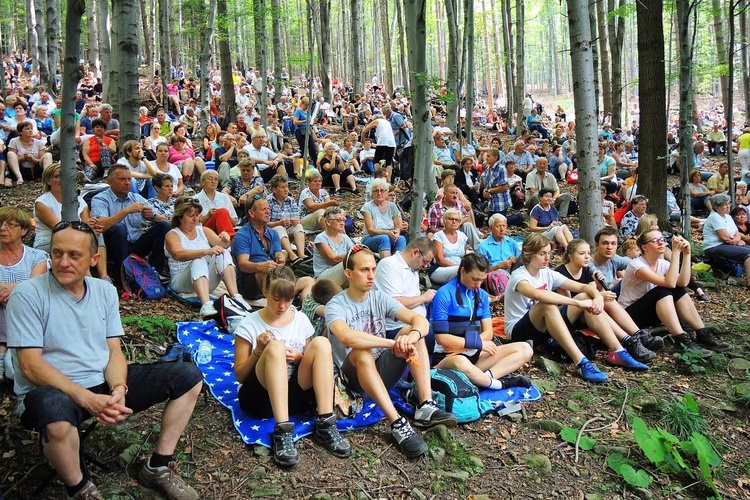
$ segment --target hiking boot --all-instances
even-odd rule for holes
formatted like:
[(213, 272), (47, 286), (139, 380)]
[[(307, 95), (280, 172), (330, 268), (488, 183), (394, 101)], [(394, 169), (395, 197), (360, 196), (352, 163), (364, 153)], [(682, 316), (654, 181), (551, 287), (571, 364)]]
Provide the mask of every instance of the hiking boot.
[(610, 351), (607, 356), (606, 361), (609, 365), (617, 366), (636, 371), (644, 371), (650, 369), (647, 365), (640, 362), (633, 358), (625, 348), (619, 351)]
[(218, 311), (215, 308), (212, 302), (209, 301), (202, 305), (198, 315), (202, 317), (207, 317), (214, 316), (218, 315)]
[(406, 456), (410, 458), (418, 457), (422, 455), (427, 451), (428, 447), (422, 437), (415, 433), (408, 421), (403, 417), (401, 417), (391, 425), (391, 434), (397, 443), (401, 452)]
[(76, 493), (72, 498), (83, 500), (104, 500), (104, 498), (101, 494), (97, 488), (91, 481), (87, 481), (83, 488)]
[(351, 455), (352, 446), (346, 439), (342, 437), (337, 428), (335, 414), (323, 419), (319, 417), (316, 421), (313, 436), (316, 441), (326, 446), (333, 455), (341, 458), (345, 458)]
[(652, 334), (650, 330), (646, 329), (642, 329), (635, 333), (637, 337), (641, 344), (649, 350), (655, 352), (660, 350), (664, 345), (664, 341), (662, 337), (658, 336)]
[(186, 347), (181, 344), (177, 343), (171, 346), (168, 351), (161, 359), (162, 362), (169, 362), (182, 361), (183, 355)]
[(589, 382), (596, 383), (600, 383), (606, 381), (608, 378), (607, 374), (598, 369), (591, 361), (585, 357), (577, 364), (577, 370), (583, 379)]
[(731, 344), (722, 340), (717, 336), (712, 328), (708, 327), (702, 329), (696, 330), (696, 341), (714, 351), (726, 351), (732, 348)]
[(425, 402), (415, 410), (414, 421), (415, 425), (419, 427), (432, 427), (436, 425), (442, 424), (448, 427), (453, 427), (457, 425), (457, 419), (453, 414), (440, 409), (434, 401), (430, 399)]
[(272, 448), (274, 461), (278, 464), (284, 466), (296, 466), (299, 462), (299, 455), (294, 445), (293, 436), (295, 424), (293, 422), (277, 423), (272, 434)]
[(656, 354), (652, 351), (643, 345), (638, 335), (631, 335), (628, 339), (622, 341), (622, 345), (633, 358), (643, 363), (649, 362), (656, 358)]
[(517, 387), (528, 388), (532, 387), (532, 382), (530, 378), (520, 375), (511, 375), (509, 374), (499, 379), (502, 383), (503, 388)]
[(170, 462), (168, 466), (154, 468), (150, 466), (150, 461), (148, 458), (139, 472), (138, 478), (145, 486), (159, 488), (170, 500), (197, 500), (199, 497), (196, 491), (183, 480), (177, 469), (175, 462)]
[(683, 351), (691, 351), (703, 358), (708, 358), (713, 356), (714, 352), (701, 346), (695, 340), (688, 332), (673, 336), (672, 338), (677, 345), (681, 347)]

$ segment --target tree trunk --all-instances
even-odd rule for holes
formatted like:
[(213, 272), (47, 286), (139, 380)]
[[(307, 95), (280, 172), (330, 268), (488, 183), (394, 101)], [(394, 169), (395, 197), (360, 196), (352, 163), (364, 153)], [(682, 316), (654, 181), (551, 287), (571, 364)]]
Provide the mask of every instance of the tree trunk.
[[(524, 8), (524, 0), (517, 0), (516, 5), (516, 65), (515, 70), (516, 74), (515, 79), (515, 90), (514, 103), (518, 119), (523, 122), (523, 102), (525, 89), (524, 34), (524, 21), (525, 17)], [(520, 133), (521, 127), (517, 127), (517, 133)], [(526, 128), (526, 123), (523, 123), (523, 128)]]
[[(254, 67), (259, 70), (263, 64), (262, 57), (262, 50), (261, 46), (265, 37), (264, 26), (264, 18), (265, 14), (263, 6), (264, 2), (263, 0), (253, 0), (253, 18), (254, 34), (253, 38), (254, 44)], [(260, 75), (264, 78), (264, 74)]]
[(267, 72), (267, 37), (265, 17), (266, 9), (266, 0), (255, 0), (260, 9), (259, 12), (261, 34), (260, 39), (260, 44), (255, 47), (259, 49), (256, 58), (259, 58), (261, 64), (257, 66), (260, 72), (262, 81), (262, 91), (260, 95), (260, 101), (258, 108), (260, 113), (262, 126), (266, 127), (268, 123), (267, 114), (267, 80), (266, 76)]
[[(596, 107), (597, 118), (599, 117), (600, 105), (599, 98), (600, 94), (599, 67), (599, 51), (597, 45), (593, 44), (591, 48), (592, 52), (594, 69), (594, 88)], [(591, 8), (589, 12), (590, 31), (593, 37), (598, 31), (597, 24), (597, 17), (595, 8)]]
[(449, 99), (446, 105), (446, 121), (450, 128), (457, 131), (456, 126), (458, 122), (458, 111), (460, 99), (458, 56), (458, 37), (457, 0), (444, 0), (446, 11), (448, 37), (447, 60), (447, 70), (446, 89), (448, 93)]
[[(485, 72), (488, 99), (487, 100), (488, 109), (494, 109), (494, 94), (492, 62), (490, 47), (490, 30), (488, 24), (488, 17), (492, 14), (486, 10), (486, 0), (482, 0), (482, 8), (483, 14), (482, 18), (483, 24), (482, 26), (484, 43), (486, 67), (486, 74)], [(468, 105), (467, 107), (467, 118), (469, 112)], [(495, 41), (497, 41), (496, 34), (495, 35)], [(501, 80), (497, 80), (499, 85)]]
[(664, 222), (666, 215), (666, 190), (667, 150), (664, 132), (667, 128), (664, 55), (664, 38), (662, 18), (663, 10), (663, 0), (643, 0), (636, 3), (638, 42), (638, 74), (640, 89), (640, 110), (648, 110), (648, 119), (641, 120), (639, 147), (639, 193), (647, 196), (650, 201), (649, 205), (652, 210), (658, 210), (660, 219)]
[(153, 53), (154, 53), (153, 46), (154, 41), (151, 35), (152, 31), (149, 22), (149, 5), (147, 5), (146, 0), (140, 0), (140, 8), (141, 20), (144, 38), (144, 44), (145, 60), (147, 68), (147, 77), (149, 86), (153, 81), (153, 70), (154, 66)]
[[(159, 13), (159, 29), (160, 33), (159, 44), (159, 65), (160, 69), (159, 74), (163, 86), (171, 82), (171, 64), (172, 58), (169, 33), (170, 33), (169, 14), (169, 4), (170, 0), (158, 0)], [(163, 100), (161, 104), (168, 112), (169, 106), (168, 95), (166, 89), (163, 90)], [(230, 70), (229, 80), (231, 84), (231, 71)], [(222, 81), (224, 81), (224, 76), (222, 73)]]
[(503, 64), (505, 54), (501, 52), (498, 34), (499, 29), (495, 29), (501, 25), (497, 22), (496, 11), (497, 13), (496, 0), (491, 0), (490, 11), (488, 11), (484, 6), (484, 0), (483, 1), (483, 10), (492, 16), (490, 20), (494, 29), (489, 28), (485, 29), (486, 34), (492, 31), (494, 52), (493, 57), (495, 65), (497, 69), (497, 92), (498, 98), (505, 96), (507, 101), (508, 92), (503, 90), (504, 83)]
[(121, 96), (120, 91), (120, 82), (122, 61), (119, 55), (119, 41), (121, 26), (119, 25), (118, 12), (118, 6), (113, 4), (110, 6), (113, 8), (110, 12), (110, 51), (109, 82), (106, 102), (112, 106), (114, 116), (119, 119), (120, 100)]
[(394, 0), (396, 7), (396, 13), (398, 25), (399, 54), (402, 77), (402, 81), (401, 83), (404, 87), (405, 93), (409, 94), (410, 84), (410, 76), (407, 61), (407, 49), (405, 41), (402, 2), (404, 0)]
[[(608, 20), (608, 26), (609, 44), (612, 68), (611, 75), (611, 105), (612, 119), (611, 123), (613, 128), (620, 127), (626, 125), (622, 119), (623, 110), (622, 103), (622, 49), (624, 45), (625, 20), (622, 10), (625, 5), (625, 0), (620, 0), (618, 9), (619, 13), (615, 16), (611, 14)], [(609, 12), (615, 11), (615, 0), (608, 0)]]
[(75, 142), (75, 97), (78, 84), (84, 74), (79, 62), (80, 56), (81, 20), (85, 10), (85, 0), (67, 0), (67, 4), (64, 70), (62, 84), (62, 102), (60, 140), (61, 158), (62, 210), (62, 221), (78, 220), (78, 206), (76, 177), (78, 153)]
[(419, 236), (424, 204), (423, 193), (430, 192), (434, 193), (437, 189), (432, 171), (432, 160), (433, 152), (431, 138), (430, 113), (427, 95), (426, 81), (418, 76), (427, 73), (426, 54), (426, 0), (404, 0), (404, 11), (406, 22), (406, 31), (408, 42), (409, 66), (411, 70), (410, 77), (410, 87), (413, 92), (413, 104), (414, 130), (413, 143), (415, 164), (414, 181), (412, 192), (413, 201), (409, 226), (410, 230), (410, 240)]
[(393, 71), (391, 47), (391, 38), (389, 26), (388, 0), (380, 0), (380, 10), (381, 22), (382, 40), (383, 52), (385, 64), (385, 80), (387, 91), (392, 92), (394, 87), (393, 80)]
[(466, 67), (466, 93), (465, 106), (466, 112), (465, 129), (468, 143), (471, 144), (472, 140), (471, 130), (472, 120), (471, 118), (475, 99), (475, 71), (474, 38), (474, 15), (473, 0), (465, 0), (465, 24), (464, 31), (466, 39), (467, 50)]
[(98, 0), (97, 5), (97, 20), (99, 24), (99, 51), (101, 59), (102, 97), (103, 102), (107, 102), (109, 95), (110, 50), (110, 23), (109, 4), (108, 0)]
[(62, 48), (61, 31), (61, 21), (60, 12), (61, 6), (57, 0), (46, 0), (46, 17), (47, 27), (46, 31), (47, 39), (47, 56), (48, 80), (42, 80), (50, 93), (57, 95), (56, 77), (58, 69), (59, 60)]
[[(741, 56), (742, 86), (745, 110), (744, 115), (747, 120), (750, 115), (750, 72), (747, 43), (742, 43), (740, 52)], [(746, 37), (748, 33), (747, 16), (747, 0), (742, 0), (740, 10), (740, 31), (742, 38)], [(727, 125), (728, 129), (727, 138), (731, 140), (732, 123), (727, 119)], [(727, 110), (725, 107), (725, 115)]]
[(200, 80), (200, 95), (199, 99), (200, 107), (200, 121), (198, 137), (203, 137), (206, 127), (210, 121), (210, 94), (209, 90), (210, 80), (210, 69), (209, 65), (212, 53), (211, 47), (214, 36), (217, 5), (217, 0), (210, 0), (208, 16), (205, 32), (204, 42), (200, 60), (201, 75)]
[(227, 4), (226, 0), (217, 0), (217, 10), (218, 24), (220, 64), (221, 72), (222, 92), (221, 105), (228, 123), (236, 121), (235, 92), (232, 77), (232, 64), (229, 43), (229, 33), (227, 9)]
[(100, 65), (99, 42), (99, 35), (96, 9), (97, 5), (97, 2), (92, 2), (88, 11), (87, 16), (89, 35), (89, 49), (87, 57), (89, 62), (95, 69), (94, 73), (97, 77), (99, 75)]
[[(27, 6), (28, 26), (29, 48), (29, 54), (33, 56), (32, 67), (32, 71), (37, 69), (42, 70), (39, 66), (39, 33), (40, 33), (37, 20), (37, 12), (35, 4), (35, 0), (27, 0), (26, 4)], [(42, 31), (42, 39), (44, 39), (43, 33)]]
[(556, 25), (558, 14), (556, 11), (557, 7), (555, 7), (554, 10), (549, 17), (549, 25), (550, 37), (549, 35), (550, 52), (552, 56), (552, 64), (554, 88), (554, 93), (555, 97), (559, 96), (561, 92), (558, 51), (559, 50), (556, 44), (557, 36), (556, 29)]
[[(726, 114), (728, 107), (727, 97), (730, 91), (730, 80), (725, 70), (728, 64), (728, 58), (727, 47), (724, 38), (724, 26), (725, 18), (723, 11), (721, 0), (711, 0), (713, 14), (714, 26), (714, 32), (717, 58), (720, 70), (720, 74), (719, 78), (722, 96), (722, 103)], [(730, 0), (730, 4), (736, 3), (736, 0)]]
[[(362, 66), (362, 62), (360, 57), (362, 41), (361, 40), (361, 32), (362, 18), (358, 13), (362, 13), (362, 4), (361, 0), (350, 0), (351, 20), (351, 33), (352, 49), (349, 51), (350, 55), (350, 62), (352, 69), (352, 82), (355, 92), (359, 92), (363, 89)], [(396, 0), (398, 3), (400, 0)]]
[(118, 30), (117, 44), (115, 48), (118, 61), (118, 82), (119, 98), (117, 102), (117, 108), (120, 124), (120, 137), (119, 144), (123, 144), (129, 140), (139, 140), (141, 135), (138, 114), (138, 109), (140, 105), (138, 62), (139, 48), (138, 23), (137, 0), (120, 0), (114, 4), (115, 11), (113, 12)]
[[(437, 47), (437, 61), (445, 61), (443, 52), (444, 48), (443, 18), (440, 9), (440, 0), (435, 0), (435, 13), (436, 25)], [(446, 76), (443, 64), (438, 64), (438, 75), (441, 80), (445, 80)]]
[(281, 4), (280, 0), (271, 0), (272, 39), (273, 43), (273, 55), (275, 80), (278, 87), (277, 91), (280, 95), (281, 87), (281, 69), (283, 65), (282, 29), (281, 16)]
[(320, 31), (321, 35), (320, 42), (320, 49), (321, 71), (320, 75), (323, 95), (326, 101), (330, 103), (332, 101), (331, 86), (331, 36), (330, 29), (331, 7), (331, 0), (319, 0), (320, 6)]
[(608, 42), (609, 35), (607, 28), (607, 23), (606, 0), (597, 0), (596, 4), (596, 8), (598, 24), (599, 64), (601, 73), (601, 85), (603, 101), (603, 111), (605, 116), (612, 111), (613, 95), (612, 83), (610, 73), (610, 68)]
[(598, 163), (598, 139), (597, 110), (594, 89), (595, 70), (593, 63), (593, 41), (587, 0), (568, 0), (567, 7), (570, 35), (571, 67), (574, 78), (573, 91), (577, 133), (577, 142), (579, 181), (579, 213), (581, 224), (581, 238), (593, 244), (595, 234), (604, 225), (601, 213), (600, 178)]
[[(515, 100), (516, 93), (515, 80), (515, 61), (513, 48), (512, 27), (512, 13), (510, 5), (510, 0), (501, 0), (502, 4), (503, 24), (503, 30), (504, 58), (506, 70), (506, 91), (508, 122), (510, 125), (513, 121), (514, 113), (517, 104)], [(517, 133), (520, 133), (522, 119), (522, 115), (517, 115), (516, 123), (517, 127)]]
[[(727, 153), (727, 161), (729, 169), (729, 193), (732, 200), (735, 200), (735, 186), (732, 147), (732, 129), (734, 98), (734, 90), (732, 85), (728, 85), (726, 94), (721, 94), (726, 101), (724, 108), (725, 118), (728, 125), (727, 127), (726, 142), (725, 146)], [(733, 21), (729, 23), (729, 47), (735, 47), (735, 25), (734, 21), (736, 14), (736, 10), (737, 2), (730, 1), (729, 10), (729, 19)], [(734, 57), (728, 57), (727, 66), (727, 80), (730, 82), (734, 81), (734, 72), (735, 66)]]

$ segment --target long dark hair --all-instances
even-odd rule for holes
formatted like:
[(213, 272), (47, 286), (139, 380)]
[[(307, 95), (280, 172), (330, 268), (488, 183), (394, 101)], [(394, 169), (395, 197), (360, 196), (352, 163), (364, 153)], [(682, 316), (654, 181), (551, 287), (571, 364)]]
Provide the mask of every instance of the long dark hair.
[[(464, 256), (459, 264), (458, 277), (458, 281), (456, 289), (456, 300), (459, 306), (463, 306), (463, 299), (459, 289), (458, 283), (460, 283), (462, 272), (465, 273), (471, 272), (477, 270), (487, 273), (490, 271), (490, 265), (486, 257), (477, 253), (469, 253)], [(478, 303), (479, 293), (474, 294)]]

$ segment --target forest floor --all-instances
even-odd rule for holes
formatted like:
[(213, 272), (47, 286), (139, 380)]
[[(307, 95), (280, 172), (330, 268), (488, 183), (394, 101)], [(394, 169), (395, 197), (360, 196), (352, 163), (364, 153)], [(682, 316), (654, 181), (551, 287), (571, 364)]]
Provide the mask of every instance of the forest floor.
[[(750, 498), (750, 431), (747, 427), (750, 403), (750, 293), (740, 286), (702, 276), (709, 283), (710, 304), (697, 303), (700, 313), (733, 343), (734, 349), (707, 362), (677, 355), (669, 342), (647, 373), (634, 373), (606, 366), (609, 382), (593, 386), (574, 374), (571, 365), (558, 364), (537, 355), (524, 371), (544, 393), (542, 400), (524, 405), (524, 412), (509, 418), (489, 416), (446, 433), (429, 432), (430, 453), (419, 459), (408, 460), (396, 450), (385, 423), (345, 435), (355, 447), (350, 459), (336, 459), (307, 437), (298, 443), (302, 463), (290, 471), (275, 466), (266, 449), (244, 445), (232, 424), (229, 412), (212, 397), (201, 398), (176, 452), (182, 473), (204, 498), (262, 498), (443, 499), (556, 498), (592, 500), (610, 498), (704, 498), (720, 493), (724, 498)], [(153, 448), (159, 424), (160, 407), (128, 419), (116, 427), (98, 427), (85, 448), (108, 466), (106, 472), (92, 467), (92, 478), (107, 499), (160, 498), (159, 494), (138, 484), (134, 476)], [(65, 498), (63, 487), (58, 477), (38, 495), (31, 493), (51, 471), (39, 452), (38, 435), (22, 428), (14, 412), (16, 401), (9, 383), (0, 388), (0, 498)], [(197, 319), (197, 311), (168, 296), (157, 302), (121, 302), (121, 316), (152, 319), (150, 332), (130, 323), (123, 342), (129, 361), (155, 361), (175, 339), (174, 332), (157, 315), (175, 322)], [(694, 430), (708, 438), (708, 449), (673, 442), (657, 467), (647, 459), (636, 439), (654, 456), (657, 447), (632, 426), (636, 418), (642, 418), (651, 429), (664, 429), (687, 439)], [(20, 189), (0, 190), (0, 205), (15, 205), (30, 211), (41, 187), (30, 182)], [(648, 488), (631, 487), (608, 464), (618, 453), (629, 457), (635, 481), (651, 482)], [(362, 197), (343, 197), (343, 206), (352, 214), (362, 205)], [(577, 430), (584, 426), (585, 432), (576, 446)], [(706, 477), (713, 479), (717, 493), (709, 489)], [(604, 352), (598, 353), (597, 363), (604, 368)], [(502, 304), (496, 304), (495, 314), (502, 314)], [(708, 459), (712, 448), (718, 457)]]

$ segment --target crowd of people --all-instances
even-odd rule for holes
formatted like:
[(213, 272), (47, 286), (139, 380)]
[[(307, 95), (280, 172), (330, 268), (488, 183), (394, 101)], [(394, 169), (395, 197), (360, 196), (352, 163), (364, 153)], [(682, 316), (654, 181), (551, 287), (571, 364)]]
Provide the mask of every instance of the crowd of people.
[[(15, 136), (8, 145), (6, 180), (42, 179), (42, 193), (35, 201), (33, 218), (16, 207), (0, 207), (0, 310), (4, 316), (0, 351), (10, 350), (2, 374), (13, 378), (23, 425), (43, 432), (42, 451), (61, 476), (71, 497), (102, 498), (78, 465), (78, 425), (89, 416), (109, 425), (166, 399), (159, 442), (138, 476), (144, 483), (161, 488), (170, 498), (197, 498), (197, 494), (172, 468), (175, 445), (189, 419), (202, 384), (200, 371), (191, 363), (127, 365), (122, 354), (117, 288), (122, 261), (131, 253), (145, 258), (176, 293), (196, 293), (204, 319), (218, 314), (210, 295), (221, 283), (240, 305), (260, 299), (262, 308), (245, 317), (235, 331), (234, 369), (241, 408), (256, 418), (275, 418), (272, 442), (274, 461), (287, 467), (299, 463), (290, 414), (316, 409), (314, 437), (336, 457), (349, 457), (353, 446), (339, 433), (333, 408), (333, 374), (338, 372), (351, 390), (368, 395), (384, 414), (399, 450), (409, 457), (424, 455), (428, 445), (396, 409), (388, 395), (408, 367), (417, 388), (414, 426), (457, 425), (457, 418), (432, 400), (430, 367), (460, 370), (479, 388), (529, 387), (532, 381), (518, 373), (537, 352), (553, 350), (570, 359), (584, 380), (598, 384), (609, 378), (576, 342), (584, 330), (597, 336), (606, 350), (605, 363), (628, 370), (646, 371), (665, 342), (650, 329), (663, 323), (675, 345), (705, 358), (732, 346), (704, 324), (686, 287), (701, 300), (711, 300), (690, 278), (692, 247), (682, 236), (664, 233), (647, 213), (648, 200), (637, 193), (637, 129), (623, 132), (603, 122), (599, 154), (604, 225), (592, 246), (578, 238), (569, 218), (575, 214), (576, 128), (560, 107), (553, 118), (530, 103), (524, 129), (508, 148), (499, 135), (482, 134), (472, 142), (462, 130), (452, 131), (436, 108), (433, 119), (434, 174), (441, 187), (434, 201), (419, 218), (418, 237), (409, 239), (410, 215), (399, 180), (411, 141), (411, 100), (398, 92), (390, 94), (375, 79), (358, 95), (345, 82), (334, 81), (334, 102), (321, 101), (313, 81), (304, 86), (264, 79), (270, 97), (265, 121), (258, 114), (258, 73), (236, 75), (238, 120), (228, 124), (219, 116), (216, 96), (204, 137), (197, 136), (195, 90), (177, 78), (163, 89), (158, 79), (148, 92), (156, 100), (167, 91), (169, 107), (141, 113), (142, 139), (119, 145), (119, 125), (110, 106), (83, 96), (77, 140), (81, 148), (81, 181), (104, 177), (106, 185), (89, 200), (78, 198), (79, 222), (62, 222), (60, 167), (42, 147), (45, 132), (23, 116), (50, 101), (42, 93), (26, 105), (16, 96)], [(723, 164), (702, 190), (700, 170), (692, 177), (691, 197), (712, 212), (702, 221), (705, 255), (740, 262), (750, 277), (750, 230), (745, 209), (734, 210), (726, 192), (727, 169)], [(504, 332), (493, 329), (494, 303), (503, 303)], [(352, 211), (344, 210), (341, 199), (362, 193), (366, 199)], [(509, 236), (509, 223), (529, 227), (524, 239)], [(295, 276), (294, 268), (310, 260), (313, 276)], [(349, 226), (359, 215), (364, 229), (360, 240)], [(0, 137), (13, 131), (9, 119), (0, 117)], [(22, 244), (33, 225), (37, 229), (33, 248)], [(50, 316), (71, 318), (62, 325), (47, 323)], [(563, 257), (559, 268), (549, 267), (556, 252)], [(295, 197), (289, 188), (305, 182)], [(476, 109), (469, 119), (482, 121)], [(300, 169), (305, 156), (311, 168)]]

